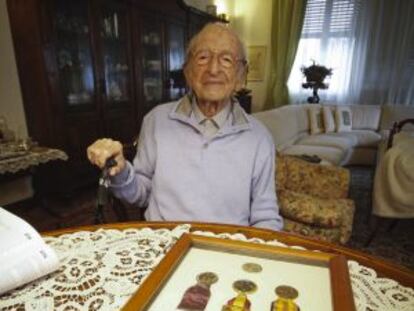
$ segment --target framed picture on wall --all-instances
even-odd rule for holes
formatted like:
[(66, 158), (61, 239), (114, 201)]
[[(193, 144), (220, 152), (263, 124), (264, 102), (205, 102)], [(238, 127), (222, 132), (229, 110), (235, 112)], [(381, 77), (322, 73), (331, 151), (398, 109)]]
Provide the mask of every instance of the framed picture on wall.
[(236, 310), (236, 306), (241, 310), (282, 310), (288, 300), (291, 310), (344, 311), (356, 311), (345, 257), (340, 255), (308, 251), (275, 246), (187, 234), (181, 237), (147, 278), (123, 308), (124, 311), (153, 311), (182, 310), (227, 311)]
[(247, 51), (247, 57), (249, 69), (248, 70), (247, 80), (250, 81), (263, 81), (264, 77), (264, 73), (266, 58), (266, 46), (248, 46)]

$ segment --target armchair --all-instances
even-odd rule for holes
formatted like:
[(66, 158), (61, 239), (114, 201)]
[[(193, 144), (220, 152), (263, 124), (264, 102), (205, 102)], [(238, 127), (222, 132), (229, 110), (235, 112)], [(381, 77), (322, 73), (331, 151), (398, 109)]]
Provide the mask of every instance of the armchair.
[(344, 244), (349, 240), (352, 230), (352, 226), (355, 207), (353, 201), (347, 198), (350, 178), (350, 174), (348, 170), (340, 167), (310, 163), (297, 157), (277, 155), (276, 175), (275, 179), (280, 211), (285, 221), (284, 230), (325, 241)]

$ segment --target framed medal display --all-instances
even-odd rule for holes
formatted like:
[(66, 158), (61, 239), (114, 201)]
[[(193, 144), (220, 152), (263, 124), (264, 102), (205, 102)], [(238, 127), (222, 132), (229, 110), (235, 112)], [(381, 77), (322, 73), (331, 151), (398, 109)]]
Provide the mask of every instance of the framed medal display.
[(169, 251), (155, 269), (145, 280), (122, 310), (168, 311), (175, 310), (226, 311), (283, 310), (354, 311), (355, 308), (346, 260), (344, 256), (340, 255), (281, 247), (188, 234), (184, 234)]

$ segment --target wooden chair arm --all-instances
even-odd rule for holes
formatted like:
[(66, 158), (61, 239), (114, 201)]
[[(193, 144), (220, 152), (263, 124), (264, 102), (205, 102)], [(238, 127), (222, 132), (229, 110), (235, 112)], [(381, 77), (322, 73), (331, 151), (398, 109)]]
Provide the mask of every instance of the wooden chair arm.
[(406, 125), (407, 124), (414, 124), (414, 119), (405, 119), (399, 122), (395, 121), (391, 130), (390, 135), (388, 139), (387, 145), (387, 149), (389, 149), (392, 147), (394, 136), (401, 131), (402, 127)]

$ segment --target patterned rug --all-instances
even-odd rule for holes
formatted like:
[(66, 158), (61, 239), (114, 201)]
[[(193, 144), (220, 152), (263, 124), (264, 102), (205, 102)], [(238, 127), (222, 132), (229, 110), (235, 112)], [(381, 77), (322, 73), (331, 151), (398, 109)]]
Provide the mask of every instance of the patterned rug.
[(390, 220), (380, 226), (379, 230), (369, 245), (366, 245), (378, 219), (371, 215), (371, 198), (374, 173), (374, 168), (370, 167), (355, 166), (349, 168), (351, 172), (350, 196), (355, 202), (356, 206), (353, 228), (353, 232), (350, 240), (346, 245), (350, 247), (405, 266), (414, 270), (414, 219), (399, 220), (394, 228), (389, 229)]

